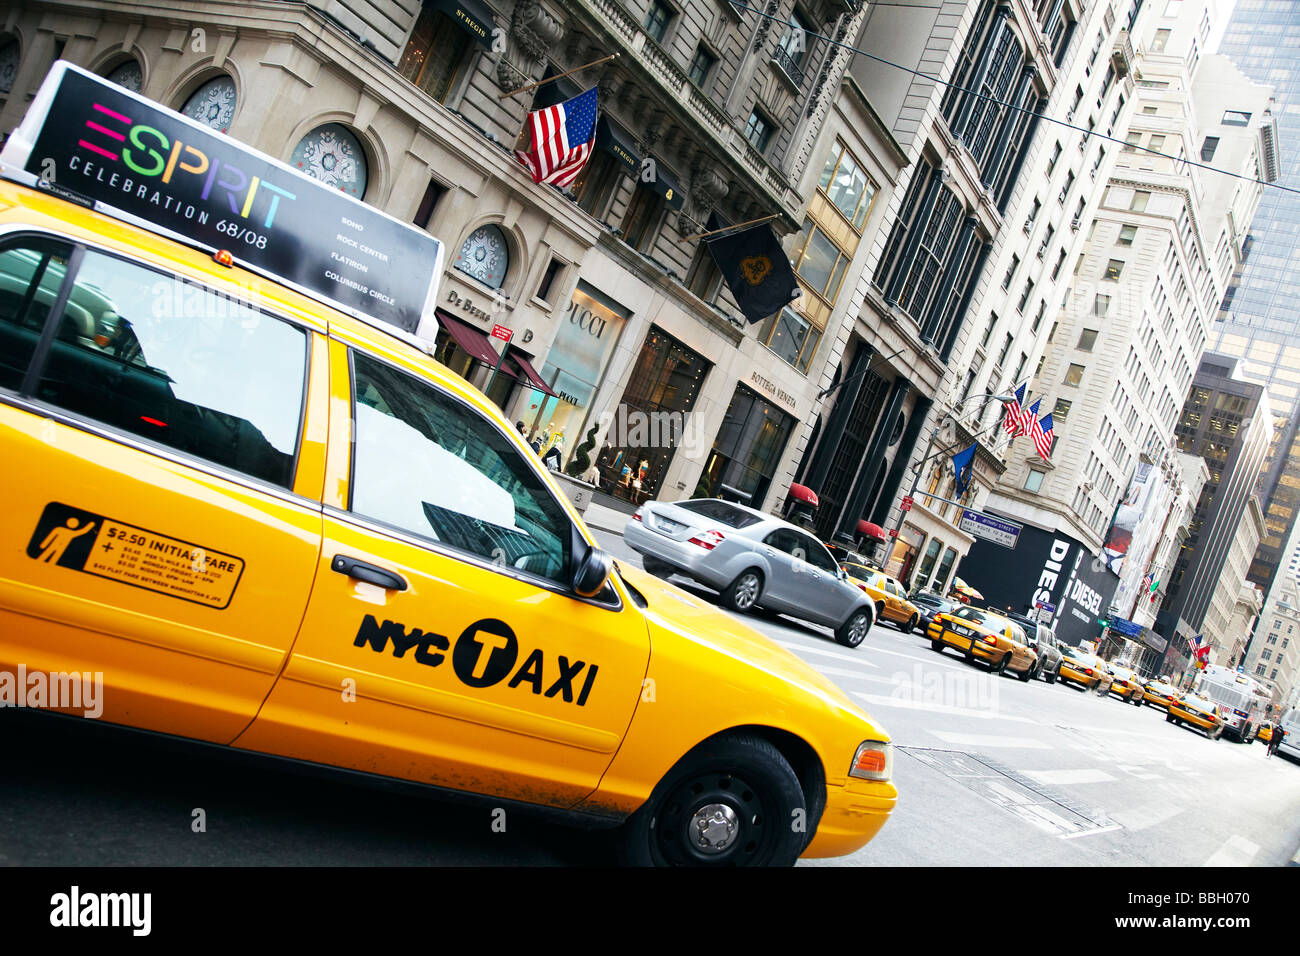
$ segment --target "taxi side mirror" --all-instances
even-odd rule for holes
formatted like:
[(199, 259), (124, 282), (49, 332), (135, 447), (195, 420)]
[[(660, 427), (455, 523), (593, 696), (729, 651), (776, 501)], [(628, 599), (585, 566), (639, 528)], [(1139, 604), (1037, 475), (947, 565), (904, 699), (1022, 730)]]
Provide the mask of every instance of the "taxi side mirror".
[(613, 561), (612, 556), (596, 547), (590, 547), (578, 564), (572, 579), (573, 590), (580, 596), (590, 598), (598, 594), (605, 586), (611, 574)]

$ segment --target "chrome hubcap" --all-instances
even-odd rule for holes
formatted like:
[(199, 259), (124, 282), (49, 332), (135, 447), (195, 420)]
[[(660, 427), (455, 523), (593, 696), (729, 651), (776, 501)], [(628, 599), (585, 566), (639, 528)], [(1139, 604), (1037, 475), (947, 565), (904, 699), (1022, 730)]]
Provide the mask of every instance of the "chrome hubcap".
[(726, 804), (712, 803), (702, 807), (695, 812), (689, 824), (689, 835), (692, 842), (699, 851), (706, 853), (722, 853), (734, 843), (739, 832), (739, 818), (733, 809)]
[(736, 604), (741, 607), (746, 608), (753, 604), (757, 596), (758, 588), (758, 579), (752, 575), (746, 575), (740, 582), (736, 591)]
[(857, 618), (850, 630), (850, 639), (855, 642), (859, 641), (864, 637), (867, 630), (867, 618), (863, 615)]

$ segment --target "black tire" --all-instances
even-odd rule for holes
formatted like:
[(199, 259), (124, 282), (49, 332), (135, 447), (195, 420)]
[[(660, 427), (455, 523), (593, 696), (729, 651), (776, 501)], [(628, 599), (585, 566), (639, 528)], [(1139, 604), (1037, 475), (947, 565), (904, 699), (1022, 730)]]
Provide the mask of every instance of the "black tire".
[[(795, 827), (793, 820), (807, 820), (806, 800), (795, 772), (777, 749), (764, 738), (739, 733), (720, 736), (700, 744), (683, 757), (655, 787), (646, 803), (628, 819), (618, 833), (618, 854), (620, 863), (641, 866), (792, 866), (811, 837), (804, 827)], [(737, 829), (725, 849), (709, 853), (689, 837), (691, 822), (697, 811), (711, 803), (728, 809)]]
[(884, 612), (885, 608), (884, 604), (880, 603), (876, 603), (874, 611), (874, 620), (884, 620), (885, 618)]
[(674, 573), (674, 568), (666, 563), (647, 556), (643, 556), (642, 561), (642, 567), (647, 573), (660, 578), (665, 578)]
[(1011, 657), (1011, 654), (1005, 654), (996, 664), (990, 663), (989, 668), (989, 673), (999, 675), (1005, 672)]
[(1047, 675), (1046, 680), (1049, 684), (1055, 684), (1060, 678), (1059, 666), (1058, 668)]
[(933, 638), (931, 641), (932, 650), (942, 653), (946, 645), (940, 638)]
[(1023, 682), (1028, 682), (1036, 676), (1036, 670), (1038, 666), (1037, 662), (1032, 664), (1022, 673), (1017, 674), (1017, 677)]
[(869, 611), (865, 606), (854, 611), (849, 617), (835, 632), (835, 638), (838, 644), (851, 648), (857, 647), (862, 643), (874, 622)]
[(753, 610), (761, 599), (764, 580), (761, 570), (755, 568), (749, 568), (742, 572), (723, 590), (721, 597), (723, 604), (731, 610), (741, 613), (747, 613)]
[(906, 630), (906, 633), (914, 633), (920, 621), (919, 615), (912, 615), (909, 619)]
[(1167, 711), (1166, 716), (1166, 721), (1172, 723), (1176, 723), (1176, 720), (1173, 714)]

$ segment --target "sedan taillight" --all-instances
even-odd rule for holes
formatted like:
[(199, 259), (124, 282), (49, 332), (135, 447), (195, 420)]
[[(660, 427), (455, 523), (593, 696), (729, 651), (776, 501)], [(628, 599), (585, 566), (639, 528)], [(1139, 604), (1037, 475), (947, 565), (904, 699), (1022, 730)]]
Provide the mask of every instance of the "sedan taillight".
[(723, 541), (725, 536), (719, 530), (711, 530), (690, 538), (689, 543), (699, 546), (707, 550), (712, 550)]
[(643, 522), (642, 514), (640, 509), (633, 514), (632, 519), (639, 522)]

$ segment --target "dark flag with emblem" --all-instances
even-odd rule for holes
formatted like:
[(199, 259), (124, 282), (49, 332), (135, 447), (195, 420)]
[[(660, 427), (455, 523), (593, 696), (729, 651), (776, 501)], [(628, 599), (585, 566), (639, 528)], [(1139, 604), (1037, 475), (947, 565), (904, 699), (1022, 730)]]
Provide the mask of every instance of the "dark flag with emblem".
[[(779, 311), (800, 294), (792, 267), (774, 232), (769, 225), (764, 224), (705, 240), (712, 255), (743, 314), (750, 323), (758, 322)], [(711, 215), (707, 227), (711, 230), (723, 228), (716, 215)]]

